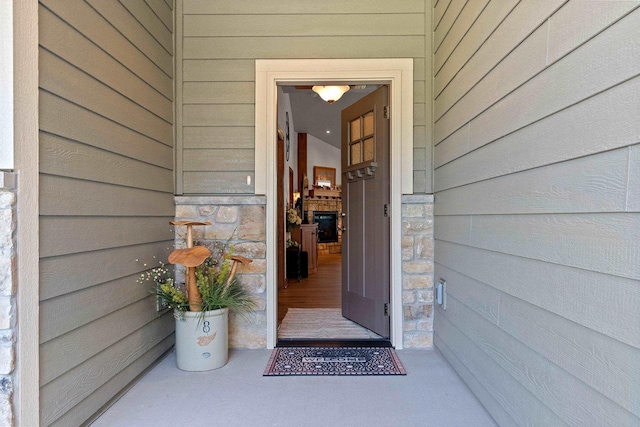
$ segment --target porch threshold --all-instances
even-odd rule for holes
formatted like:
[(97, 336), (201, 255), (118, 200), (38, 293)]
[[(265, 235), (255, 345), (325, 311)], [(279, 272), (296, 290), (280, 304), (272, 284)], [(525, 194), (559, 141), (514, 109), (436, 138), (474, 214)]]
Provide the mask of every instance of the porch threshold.
[(295, 339), (279, 339), (276, 346), (279, 347), (381, 347), (390, 348), (392, 345), (389, 339), (351, 339), (347, 340), (341, 339), (304, 339), (299, 338)]

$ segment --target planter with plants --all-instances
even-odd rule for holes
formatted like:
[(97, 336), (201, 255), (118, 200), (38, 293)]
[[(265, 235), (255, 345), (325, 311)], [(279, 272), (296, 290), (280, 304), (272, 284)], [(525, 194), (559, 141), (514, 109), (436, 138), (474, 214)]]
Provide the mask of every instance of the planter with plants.
[(235, 255), (228, 243), (216, 242), (207, 246), (194, 246), (191, 229), (193, 225), (209, 225), (205, 223), (183, 221), (171, 223), (174, 225), (187, 227), (186, 248), (173, 251), (168, 258), (171, 264), (181, 264), (187, 266), (185, 286), (177, 285), (168, 273), (168, 269), (162, 266), (149, 276), (157, 283), (156, 292), (163, 305), (174, 310), (174, 316), (176, 320), (176, 359), (178, 368), (187, 371), (204, 371), (218, 368), (225, 365), (228, 359), (228, 309), (234, 310), (242, 314), (253, 310), (254, 302), (247, 290), (242, 287), (235, 274), (239, 264), (250, 263), (250, 259)]

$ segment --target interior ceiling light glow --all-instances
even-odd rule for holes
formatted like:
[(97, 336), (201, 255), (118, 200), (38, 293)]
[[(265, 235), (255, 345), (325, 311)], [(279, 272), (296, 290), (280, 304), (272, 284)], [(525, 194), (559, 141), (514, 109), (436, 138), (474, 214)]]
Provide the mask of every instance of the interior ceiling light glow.
[(330, 104), (340, 99), (344, 93), (346, 93), (351, 87), (347, 85), (342, 86), (313, 86), (312, 90), (318, 94), (322, 99)]

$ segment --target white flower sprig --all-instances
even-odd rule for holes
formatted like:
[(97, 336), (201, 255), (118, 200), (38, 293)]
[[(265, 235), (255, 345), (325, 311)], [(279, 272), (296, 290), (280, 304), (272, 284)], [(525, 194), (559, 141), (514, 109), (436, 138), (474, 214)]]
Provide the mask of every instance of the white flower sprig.
[[(173, 283), (173, 279), (171, 276), (171, 272), (164, 262), (159, 261), (159, 267), (155, 267), (140, 274), (140, 275), (136, 282), (140, 284), (144, 283), (153, 282), (157, 284)], [(143, 266), (147, 267), (147, 264), (143, 262)], [(140, 260), (135, 260), (138, 262)]]

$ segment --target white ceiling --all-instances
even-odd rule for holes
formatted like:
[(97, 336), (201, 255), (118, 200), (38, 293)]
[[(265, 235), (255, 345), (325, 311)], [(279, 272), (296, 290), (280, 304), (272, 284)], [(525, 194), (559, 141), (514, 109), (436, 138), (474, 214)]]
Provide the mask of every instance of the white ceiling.
[(343, 95), (341, 99), (331, 104), (324, 101), (314, 92), (310, 89), (296, 89), (295, 86), (282, 86), (283, 92), (288, 93), (290, 98), (291, 107), (292, 121), (295, 127), (294, 132), (305, 133), (313, 136), (340, 149), (340, 133), (341, 111), (358, 100), (376, 89), (379, 85), (366, 85), (365, 87), (359, 86), (353, 88)]

